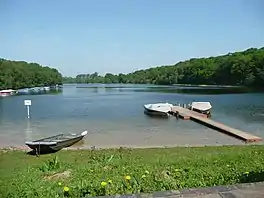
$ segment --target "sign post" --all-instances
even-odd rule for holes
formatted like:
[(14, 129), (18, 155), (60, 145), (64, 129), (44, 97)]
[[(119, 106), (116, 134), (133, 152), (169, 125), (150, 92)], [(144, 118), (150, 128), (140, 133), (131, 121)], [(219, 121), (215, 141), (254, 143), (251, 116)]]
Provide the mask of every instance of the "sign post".
[(24, 104), (27, 108), (27, 117), (29, 120), (30, 116), (30, 112), (31, 100), (24, 100)]

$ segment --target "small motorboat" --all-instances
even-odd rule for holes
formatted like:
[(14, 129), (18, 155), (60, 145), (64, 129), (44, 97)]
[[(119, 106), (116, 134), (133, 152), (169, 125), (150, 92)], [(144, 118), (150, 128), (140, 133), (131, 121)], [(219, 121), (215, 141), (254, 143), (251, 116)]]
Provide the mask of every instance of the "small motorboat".
[(45, 90), (43, 91), (49, 92), (50, 91), (50, 87), (46, 86), (42, 88)]
[(211, 102), (192, 102), (192, 103), (188, 105), (188, 108), (191, 110), (204, 114), (209, 115), (212, 107), (210, 103)]
[(18, 91), (18, 95), (24, 95), (29, 94), (30, 89), (29, 88), (25, 88), (23, 89), (19, 89)]
[(145, 113), (150, 115), (157, 116), (169, 116), (169, 112), (171, 112), (171, 107), (172, 109), (173, 105), (169, 103), (157, 103), (155, 104), (146, 104), (144, 105)]
[(3, 97), (15, 95), (17, 94), (17, 91), (15, 90), (10, 89), (6, 90), (0, 90), (0, 97)]
[(71, 146), (76, 143), (83, 139), (83, 138), (87, 133), (87, 131), (83, 131), (82, 133), (78, 134), (61, 134), (54, 136), (49, 137), (33, 141), (27, 142), (24, 143), (30, 148), (36, 152), (36, 154), (45, 153), (50, 153), (55, 152), (67, 147)]

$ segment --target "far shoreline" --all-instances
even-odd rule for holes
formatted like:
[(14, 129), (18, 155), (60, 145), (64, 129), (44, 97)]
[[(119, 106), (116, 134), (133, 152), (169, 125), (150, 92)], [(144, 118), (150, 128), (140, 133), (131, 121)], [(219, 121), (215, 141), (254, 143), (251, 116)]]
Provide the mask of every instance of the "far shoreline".
[[(96, 85), (139, 85), (160, 86), (174, 86), (191, 87), (210, 87), (215, 88), (213, 87), (222, 88), (251, 88), (246, 86), (240, 85), (223, 85), (205, 84), (152, 84), (134, 83), (63, 83), (63, 85)], [(83, 87), (79, 87), (77, 88), (81, 88)]]
[(207, 87), (211, 88), (209, 87), (216, 88), (214, 87), (221, 88), (248, 88), (248, 87), (240, 85), (221, 85), (205, 84), (172, 84), (172, 86), (177, 86), (192, 87)]

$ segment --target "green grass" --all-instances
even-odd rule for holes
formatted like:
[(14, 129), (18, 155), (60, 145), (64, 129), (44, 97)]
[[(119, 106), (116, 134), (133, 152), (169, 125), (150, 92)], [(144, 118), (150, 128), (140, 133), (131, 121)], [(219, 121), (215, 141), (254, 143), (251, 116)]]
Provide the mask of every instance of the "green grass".
[(87, 150), (63, 151), (54, 154), (42, 155), (39, 157), (32, 156), (20, 151), (0, 151), (0, 194), (2, 198), (21, 197), (61, 197), (65, 196), (74, 197), (78, 197), (121, 194), (159, 191), (168, 190), (231, 184), (264, 180), (264, 146), (234, 146), (212, 147), (187, 148), (141, 149), (115, 149), (91, 151)]

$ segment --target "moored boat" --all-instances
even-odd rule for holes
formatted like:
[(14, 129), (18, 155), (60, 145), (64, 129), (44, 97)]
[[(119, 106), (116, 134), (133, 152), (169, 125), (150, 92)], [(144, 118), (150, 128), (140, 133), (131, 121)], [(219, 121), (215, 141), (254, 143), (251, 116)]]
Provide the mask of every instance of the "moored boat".
[(23, 89), (19, 89), (18, 92), (19, 95), (29, 94), (30, 89), (29, 88), (25, 88)]
[(40, 90), (36, 87), (31, 87), (33, 88), (29, 88), (29, 92), (32, 94), (40, 92), (38, 91)]
[(191, 110), (204, 114), (209, 115), (211, 112), (212, 107), (210, 102), (192, 102), (192, 103), (188, 105), (188, 108)]
[(14, 95), (18, 92), (16, 90), (8, 89), (6, 90), (0, 90), (0, 96), (3, 97)]
[(44, 91), (50, 91), (50, 87), (46, 86), (47, 87), (43, 87)]
[(169, 103), (157, 103), (155, 104), (146, 104), (144, 105), (145, 113), (150, 115), (159, 116), (169, 116), (169, 111), (170, 113), (172, 106), (173, 108), (173, 105)]
[(26, 145), (33, 150), (38, 154), (44, 153), (55, 152), (67, 147), (71, 146), (76, 143), (83, 139), (84, 136), (87, 135), (87, 131), (83, 131), (82, 133), (78, 134), (61, 134), (54, 136), (49, 137), (33, 141), (29, 141), (25, 142)]
[(52, 89), (59, 90), (57, 89), (62, 89), (64, 87), (61, 85), (57, 85), (59, 84), (49, 87)]

